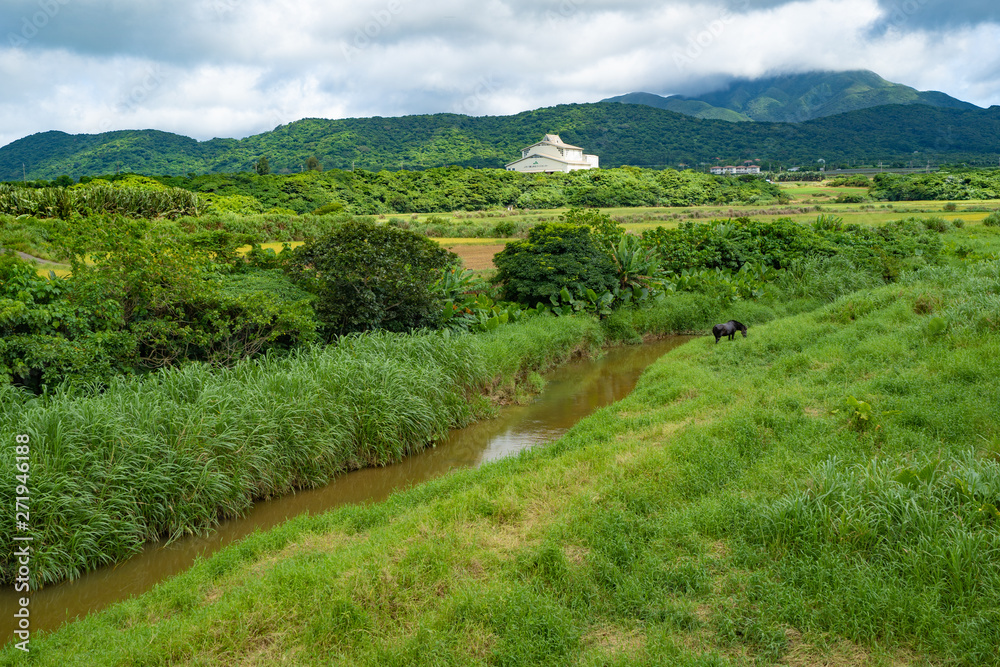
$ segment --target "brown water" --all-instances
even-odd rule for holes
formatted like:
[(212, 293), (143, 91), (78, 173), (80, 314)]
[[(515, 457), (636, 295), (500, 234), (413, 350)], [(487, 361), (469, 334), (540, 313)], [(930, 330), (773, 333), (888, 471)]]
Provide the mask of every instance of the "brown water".
[[(526, 448), (557, 439), (583, 417), (630, 394), (643, 370), (665, 353), (693, 337), (677, 336), (647, 344), (613, 349), (597, 360), (583, 360), (566, 364), (546, 377), (547, 383), (542, 393), (529, 405), (505, 407), (497, 418), (452, 431), (439, 445), (385, 468), (371, 468), (344, 474), (326, 486), (258, 503), (244, 517), (224, 522), (208, 535), (183, 538), (170, 544), (150, 543), (140, 554), (118, 565), (91, 572), (76, 580), (45, 587), (30, 594), (31, 634), (58, 628), (64, 622), (104, 608), (116, 602), (143, 593), (161, 581), (190, 567), (198, 557), (205, 557), (257, 530), (266, 530), (304, 512), (315, 514), (346, 504), (378, 501), (397, 491), (444, 474), (453, 469), (471, 467), (514, 454)], [(11, 587), (0, 592), (0, 617), (3, 621), (0, 642), (5, 643), (13, 637), (11, 624), (19, 596)]]

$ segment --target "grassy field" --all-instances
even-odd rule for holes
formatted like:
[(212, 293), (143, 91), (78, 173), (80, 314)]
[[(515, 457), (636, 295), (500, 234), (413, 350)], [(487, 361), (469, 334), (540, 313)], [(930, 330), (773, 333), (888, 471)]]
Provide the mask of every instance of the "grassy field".
[[(771, 220), (781, 217), (789, 217), (799, 222), (810, 222), (821, 214), (842, 216), (847, 223), (878, 224), (912, 215), (921, 217), (936, 216), (951, 220), (960, 219), (967, 222), (981, 221), (990, 211), (1000, 208), (1000, 202), (988, 200), (973, 200), (954, 202), (955, 211), (944, 210), (949, 201), (921, 201), (851, 204), (833, 201), (841, 194), (866, 194), (866, 188), (834, 188), (818, 183), (803, 183), (791, 182), (780, 184), (791, 200), (786, 204), (764, 205), (673, 207), (607, 208), (601, 209), (635, 233), (661, 225), (671, 227), (682, 221), (701, 221), (747, 216), (762, 220)], [(407, 220), (418, 226), (434, 223), (446, 234), (448, 228), (456, 229), (500, 221), (504, 221), (516, 225), (527, 225), (556, 220), (569, 209), (492, 211), (415, 214), (408, 216), (381, 216), (386, 219)], [(474, 239), (486, 242), (494, 239)]]
[[(1000, 414), (1000, 261), (962, 262), (953, 257), (949, 266), (927, 267), (888, 286), (821, 293), (822, 275), (770, 306), (748, 303), (729, 313), (750, 325), (749, 338), (716, 344), (711, 338), (698, 339), (670, 353), (646, 372), (632, 396), (587, 418), (555, 444), (416, 487), (381, 503), (296, 519), (274, 530), (252, 536), (139, 597), (32, 642), (31, 665), (287, 664), (406, 665), (1000, 665)], [(999, 230), (976, 226), (949, 232), (945, 244), (985, 253), (1000, 250)], [(10, 646), (0, 654), (1, 664), (30, 664)], [(680, 302), (648, 317), (678, 317)]]

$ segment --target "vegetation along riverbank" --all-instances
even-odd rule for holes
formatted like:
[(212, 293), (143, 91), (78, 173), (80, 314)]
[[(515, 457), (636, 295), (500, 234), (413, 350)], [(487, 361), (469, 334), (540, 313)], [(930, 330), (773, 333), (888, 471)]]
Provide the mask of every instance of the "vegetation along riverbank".
[[(997, 664), (1000, 597), (1000, 464), (1000, 385), (1000, 264), (995, 260), (926, 265), (887, 284), (817, 298), (812, 288), (834, 278), (815, 275), (793, 313), (779, 317), (786, 295), (770, 305), (743, 303), (726, 312), (751, 325), (749, 338), (716, 345), (707, 337), (671, 352), (646, 373), (630, 397), (586, 419), (555, 444), (474, 470), (455, 473), (375, 504), (301, 518), (227, 549), (151, 592), (33, 642), (34, 664), (166, 664), (187, 663), (414, 664)], [(998, 237), (981, 228), (955, 232), (952, 240), (975, 237), (996, 247)], [(8, 646), (2, 660), (15, 664), (19, 658)]]
[[(342, 471), (394, 461), (434, 443), (446, 430), (489, 415), (496, 402), (522, 400), (541, 384), (540, 372), (575, 355), (662, 334), (705, 331), (730, 318), (749, 324), (751, 336), (710, 349), (696, 341), (649, 375), (630, 407), (600, 413), (545, 454), (531, 454), (489, 472), (461, 474), (379, 505), (301, 521), (228, 550), (194, 570), (185, 601), (122, 620), (122, 606), (54, 634), (33, 657), (86, 655), (100, 663), (325, 661), (334, 656), (363, 663), (481, 660), (490, 663), (651, 661), (671, 643), (692, 665), (761, 660), (826, 650), (859, 651), (878, 661), (917, 656), (972, 665), (997, 646), (990, 624), (997, 498), (990, 458), (997, 447), (993, 359), (1000, 322), (995, 213), (980, 219), (909, 216), (859, 226), (825, 212), (801, 223), (787, 217), (691, 220), (634, 233), (595, 209), (572, 209), (523, 227), (493, 260), (496, 270), (477, 275), (457, 267), (455, 256), (395, 220), (316, 215), (302, 246), (275, 254), (258, 246), (264, 232), (185, 227), (184, 220), (92, 212), (4, 221), (4, 229), (70, 263), (69, 277), (46, 279), (11, 254), (0, 257), (0, 432), (32, 434), (32, 585), (55, 582), (128, 557), (149, 540), (206, 530), (222, 518), (243, 513), (254, 500), (322, 484)], [(98, 638), (111, 627), (147, 635), (116, 654), (63, 651), (88, 631)], [(879, 518), (912, 490), (915, 507), (928, 509), (926, 535)], [(304, 531), (332, 537), (328, 555), (284, 558)], [(919, 607), (883, 608), (889, 574), (909, 583)], [(225, 627), (228, 612), (245, 624), (231, 633), (202, 635), (189, 615), (203, 613), (208, 627)], [(356, 556), (377, 543), (384, 553), (342, 571), (340, 545)], [(262, 589), (275, 562), (289, 573), (287, 593)], [(815, 513), (789, 528), (779, 516), (784, 502)], [(847, 499), (817, 489), (861, 488), (857, 520)], [(182, 584), (169, 582), (132, 605), (156, 604)], [(280, 634), (269, 615), (280, 603), (295, 613)], [(881, 602), (831, 604), (830, 595), (865, 597), (868, 585)], [(12, 554), (13, 527), (0, 527), (0, 549)], [(181, 624), (160, 644), (158, 622)], [(0, 581), (13, 581), (14, 561), (3, 560)], [(332, 590), (337, 612), (317, 612)], [(844, 562), (864, 576), (840, 580)], [(820, 469), (858, 480), (824, 481)], [(934, 532), (958, 536), (933, 543), (921, 541)], [(953, 578), (971, 561), (975, 579)], [(808, 560), (831, 566), (805, 574)], [(252, 599), (260, 614), (236, 607)], [(868, 502), (882, 493), (889, 509)], [(977, 533), (959, 534), (975, 518)]]

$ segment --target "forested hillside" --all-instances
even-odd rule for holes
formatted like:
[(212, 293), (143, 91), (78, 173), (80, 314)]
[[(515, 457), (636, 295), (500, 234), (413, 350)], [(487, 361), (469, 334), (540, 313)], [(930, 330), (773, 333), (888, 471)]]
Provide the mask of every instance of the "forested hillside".
[(631, 93), (606, 99), (601, 101), (644, 104), (702, 118), (712, 118), (734, 121), (799, 122), (877, 106), (914, 104), (945, 108), (973, 110), (976, 106), (936, 91), (919, 91), (909, 86), (888, 81), (871, 71), (855, 70), (840, 72), (809, 72), (757, 79), (737, 79), (722, 89), (695, 96), (671, 95), (666, 97), (649, 93)]
[(597, 103), (559, 106), (530, 111), (511, 116), (475, 117), (454, 114), (333, 120), (303, 119), (245, 139), (215, 139), (205, 142), (154, 130), (110, 132), (98, 135), (70, 135), (54, 131), (33, 135), (0, 148), (0, 180), (74, 178), (120, 172), (167, 175), (250, 172), (263, 156), (274, 173), (292, 173), (306, 170), (311, 158), (319, 168), (382, 170), (423, 169), (439, 166), (501, 167), (519, 156), (520, 149), (541, 139), (545, 133), (559, 133), (564, 140), (600, 156), (601, 166), (694, 167), (756, 159), (763, 165), (804, 166), (823, 160), (826, 165), (941, 163), (995, 164), (1000, 148), (1000, 106), (985, 110), (944, 109), (918, 105), (876, 107), (801, 123), (739, 123), (699, 119), (643, 105)]

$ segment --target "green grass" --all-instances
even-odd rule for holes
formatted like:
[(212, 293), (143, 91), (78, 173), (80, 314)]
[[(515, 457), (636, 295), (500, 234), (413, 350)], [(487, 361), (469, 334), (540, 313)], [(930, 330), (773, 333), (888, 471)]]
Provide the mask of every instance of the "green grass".
[[(515, 398), (522, 378), (600, 345), (602, 334), (596, 321), (585, 318), (538, 318), (485, 335), (463, 336), (371, 334), (344, 338), (335, 346), (303, 350), (286, 357), (262, 357), (222, 370), (194, 364), (138, 379), (118, 379), (99, 394), (60, 392), (36, 397), (7, 385), (0, 389), (0, 434), (12, 443), (16, 432), (31, 436), (31, 524), (37, 541), (32, 561), (34, 584), (55, 582), (134, 555), (148, 540), (203, 531), (222, 518), (244, 513), (255, 500), (324, 484), (336, 474), (359, 467), (385, 465), (432, 444), (449, 430), (489, 413), (491, 406), (484, 394), (503, 401)], [(5, 554), (0, 580), (11, 584), (17, 564), (12, 557), (14, 524), (0, 527), (0, 543)], [(13, 477), (1, 489), (5, 501), (14, 506)], [(3, 461), (14, 470), (13, 449), (3, 450)]]
[[(32, 641), (32, 664), (560, 664), (598, 665), (905, 664), (1000, 665), (1000, 465), (1000, 261), (956, 264), (924, 268), (884, 287), (852, 284), (848, 267), (834, 266), (795, 297), (787, 284), (780, 303), (737, 305), (735, 312), (750, 321), (749, 338), (716, 344), (708, 337), (678, 348), (651, 367), (630, 397), (583, 420), (557, 443), (473, 470), (460, 471), (393, 496), (385, 502), (296, 519), (274, 530), (249, 537), (142, 596)], [(526, 332), (492, 349), (498, 362), (533, 339)], [(677, 307), (695, 317), (710, 317), (709, 306), (692, 297)], [(968, 242), (973, 229), (949, 233), (949, 242)], [(10, 647), (0, 662), (27, 663)], [(809, 293), (825, 281), (834, 287), (821, 294)]]

